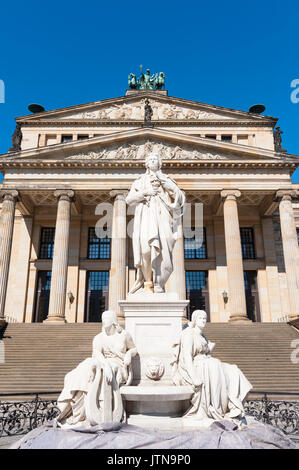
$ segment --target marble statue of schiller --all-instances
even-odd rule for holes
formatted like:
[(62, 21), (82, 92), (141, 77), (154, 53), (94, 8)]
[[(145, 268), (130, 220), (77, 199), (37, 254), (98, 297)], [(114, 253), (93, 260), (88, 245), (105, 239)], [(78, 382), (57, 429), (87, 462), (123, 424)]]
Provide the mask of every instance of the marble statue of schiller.
[(153, 284), (155, 293), (165, 292), (165, 284), (173, 270), (172, 254), (177, 235), (177, 221), (183, 215), (185, 200), (185, 196), (174, 181), (161, 171), (162, 161), (160, 154), (151, 153), (147, 156), (145, 162), (146, 172), (135, 180), (126, 199), (127, 205), (136, 205), (135, 210), (133, 236), (134, 265), (137, 269), (136, 281), (131, 290), (131, 294), (143, 287), (151, 289)]

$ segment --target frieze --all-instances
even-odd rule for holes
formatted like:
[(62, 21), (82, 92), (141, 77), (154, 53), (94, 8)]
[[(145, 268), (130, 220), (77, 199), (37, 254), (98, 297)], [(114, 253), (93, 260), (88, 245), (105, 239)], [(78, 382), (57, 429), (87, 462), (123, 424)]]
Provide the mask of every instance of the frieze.
[(134, 143), (129, 143), (122, 145), (117, 145), (106, 148), (77, 154), (65, 158), (65, 160), (142, 160), (146, 154), (153, 152), (160, 154), (163, 160), (218, 160), (228, 158), (224, 155), (219, 155), (218, 153), (204, 150), (189, 146), (181, 146), (160, 142), (155, 142), (147, 140), (149, 141)]
[[(66, 116), (67, 119), (86, 119), (109, 120), (139, 120), (144, 118), (144, 99), (131, 103), (114, 104), (114, 105), (91, 111), (78, 113)], [(150, 102), (153, 112), (152, 120), (164, 120), (177, 119), (188, 120), (211, 119), (231, 119), (220, 114), (208, 112), (184, 106), (180, 106), (170, 103), (162, 103), (156, 100), (151, 99)]]

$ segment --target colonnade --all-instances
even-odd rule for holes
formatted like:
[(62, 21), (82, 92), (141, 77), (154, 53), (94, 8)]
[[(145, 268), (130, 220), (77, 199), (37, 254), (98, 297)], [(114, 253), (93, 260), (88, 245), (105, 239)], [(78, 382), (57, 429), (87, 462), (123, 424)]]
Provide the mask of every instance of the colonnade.
[[(223, 190), (220, 194), (223, 204), (226, 256), (227, 265), (230, 314), (230, 322), (244, 322), (248, 321), (247, 317), (239, 220), (238, 213), (238, 199), (241, 195), (240, 190)], [(74, 191), (67, 188), (53, 192), (58, 201), (57, 211), (49, 311), (47, 322), (65, 322), (65, 308), (70, 230), (71, 206), (75, 196)], [(118, 300), (125, 299), (127, 288), (126, 281), (127, 275), (126, 271), (127, 259), (126, 247), (127, 225), (127, 207), (125, 202), (126, 190), (113, 190), (110, 194), (113, 200), (113, 215), (111, 245), (111, 263), (109, 287), (109, 308), (114, 310), (121, 316), (118, 306)], [(299, 253), (295, 221), (292, 205), (292, 198), (297, 196), (296, 192), (291, 190), (281, 190), (276, 193), (279, 209), (285, 268), (290, 298), (291, 318), (299, 318), (299, 281), (298, 277)], [(16, 202), (20, 198), (18, 190), (0, 190), (0, 196), (2, 200), (0, 250), (0, 321), (4, 321), (4, 315), (12, 242)], [(173, 255), (174, 261), (174, 271), (169, 280), (169, 289), (178, 291), (180, 298), (185, 298), (184, 246), (182, 226), (178, 231), (179, 235), (175, 247)]]

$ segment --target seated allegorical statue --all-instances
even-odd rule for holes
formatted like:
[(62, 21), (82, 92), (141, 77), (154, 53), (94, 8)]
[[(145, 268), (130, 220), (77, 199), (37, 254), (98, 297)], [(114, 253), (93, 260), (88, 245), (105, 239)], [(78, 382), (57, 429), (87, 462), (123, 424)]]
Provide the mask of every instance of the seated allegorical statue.
[(105, 422), (121, 422), (124, 418), (124, 410), (120, 390), (121, 385), (130, 385), (132, 381), (132, 373), (131, 362), (136, 353), (136, 349), (132, 339), (128, 332), (121, 328), (113, 311), (105, 311), (102, 315), (102, 332), (95, 336), (93, 340), (92, 357), (86, 359), (66, 375), (64, 381), (64, 387), (58, 399), (57, 403), (61, 412), (57, 419), (58, 425), (66, 427), (83, 424), (89, 426), (95, 425)]
[(216, 358), (210, 356), (215, 344), (207, 340), (203, 333), (207, 320), (206, 312), (202, 310), (195, 310), (192, 315), (192, 320), (187, 328), (182, 331), (179, 344), (174, 344), (174, 356), (172, 364), (173, 368), (173, 380), (176, 385), (191, 385), (194, 391), (194, 394), (191, 400), (191, 406), (184, 415), (184, 418), (193, 418), (200, 427), (207, 427), (214, 421), (231, 420), (238, 424), (244, 421), (245, 414), (243, 406), (243, 402), (247, 394), (252, 388), (251, 384), (237, 366), (225, 363)]

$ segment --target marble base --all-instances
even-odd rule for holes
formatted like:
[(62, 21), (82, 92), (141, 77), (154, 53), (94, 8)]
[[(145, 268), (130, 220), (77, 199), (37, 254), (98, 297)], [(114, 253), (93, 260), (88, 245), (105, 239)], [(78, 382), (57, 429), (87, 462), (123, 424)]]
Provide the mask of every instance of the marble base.
[[(172, 373), (170, 364), (172, 357), (172, 346), (179, 340), (182, 329), (182, 321), (185, 309), (190, 301), (179, 300), (178, 294), (172, 293), (153, 293), (146, 291), (140, 293), (129, 295), (127, 300), (119, 301), (119, 305), (124, 314), (125, 320), (125, 328), (131, 335), (136, 346), (138, 355), (133, 359), (133, 386), (141, 382), (148, 382), (157, 385), (158, 381), (161, 385), (172, 383)], [(149, 367), (155, 368), (155, 364), (157, 369), (157, 374), (150, 378)], [(163, 371), (160, 377), (158, 373)]]

